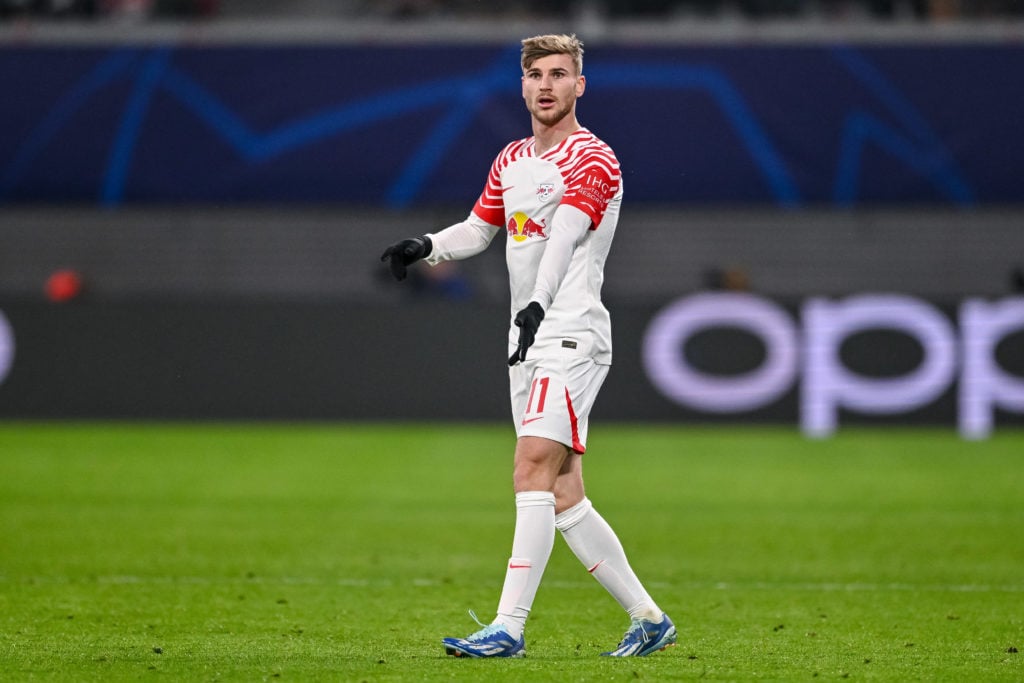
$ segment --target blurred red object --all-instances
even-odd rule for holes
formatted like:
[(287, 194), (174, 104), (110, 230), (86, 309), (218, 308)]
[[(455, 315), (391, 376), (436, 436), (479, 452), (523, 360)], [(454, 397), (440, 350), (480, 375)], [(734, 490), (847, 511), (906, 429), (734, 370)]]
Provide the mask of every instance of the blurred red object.
[(48, 278), (45, 284), (45, 293), (48, 300), (55, 303), (59, 303), (71, 301), (77, 298), (82, 294), (83, 282), (81, 275), (73, 269), (61, 269), (53, 272)]

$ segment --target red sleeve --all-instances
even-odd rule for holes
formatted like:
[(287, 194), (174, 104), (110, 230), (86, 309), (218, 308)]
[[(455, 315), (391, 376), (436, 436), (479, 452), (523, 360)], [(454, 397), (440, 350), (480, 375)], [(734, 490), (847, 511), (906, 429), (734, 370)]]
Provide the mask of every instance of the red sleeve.
[(503, 226), (505, 222), (505, 213), (501, 183), (501, 172), (515, 156), (517, 148), (522, 146), (522, 141), (508, 145), (501, 151), (492, 164), (485, 186), (473, 209), (473, 213), (486, 222), (492, 225)]
[(621, 182), (621, 177), (618, 162), (609, 150), (596, 149), (582, 157), (580, 161), (572, 170), (566, 179), (567, 188), (561, 203), (574, 206), (589, 216), (595, 229), (600, 223), (609, 203), (618, 192)]

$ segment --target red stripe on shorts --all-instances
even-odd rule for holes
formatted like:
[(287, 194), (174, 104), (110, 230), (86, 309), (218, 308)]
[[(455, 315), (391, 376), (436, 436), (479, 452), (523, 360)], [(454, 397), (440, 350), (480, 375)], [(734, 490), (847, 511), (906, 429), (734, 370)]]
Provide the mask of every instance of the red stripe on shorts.
[(565, 390), (565, 397), (570, 420), (573, 445), (572, 447), (575, 452), (582, 454), (586, 451), (585, 447), (580, 441), (578, 431), (578, 423), (576, 415), (574, 411), (570, 395), (567, 387)]

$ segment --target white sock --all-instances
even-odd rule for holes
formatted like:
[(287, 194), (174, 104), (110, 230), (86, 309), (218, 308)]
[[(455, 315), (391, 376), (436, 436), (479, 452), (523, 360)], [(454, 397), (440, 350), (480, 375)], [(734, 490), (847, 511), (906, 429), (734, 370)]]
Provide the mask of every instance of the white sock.
[(642, 618), (657, 622), (662, 620), (662, 612), (644, 588), (630, 566), (621, 543), (612, 529), (593, 507), (589, 499), (585, 498), (580, 503), (556, 516), (555, 524), (576, 556), (597, 580), (627, 612), (631, 618)]
[(554, 544), (555, 528), (555, 498), (553, 493), (544, 491), (533, 491), (516, 493), (516, 508), (517, 512), (512, 551), (496, 616), (494, 622), (503, 624), (514, 639), (521, 636)]

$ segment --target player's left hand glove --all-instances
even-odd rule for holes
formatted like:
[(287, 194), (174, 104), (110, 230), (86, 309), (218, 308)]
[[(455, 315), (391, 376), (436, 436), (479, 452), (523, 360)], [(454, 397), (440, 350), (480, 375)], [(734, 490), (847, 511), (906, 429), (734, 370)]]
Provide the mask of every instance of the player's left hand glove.
[(407, 266), (430, 255), (432, 248), (432, 242), (428, 236), (418, 237), (419, 238), (406, 239), (391, 245), (383, 253), (380, 260), (385, 261), (389, 260), (390, 269), (395, 278), (400, 281), (405, 279), (407, 275)]
[(513, 323), (521, 329), (517, 348), (508, 361), (510, 367), (520, 362), (525, 361), (528, 348), (533, 345), (540, 324), (546, 315), (543, 309), (538, 302), (530, 302), (526, 307), (518, 312)]

